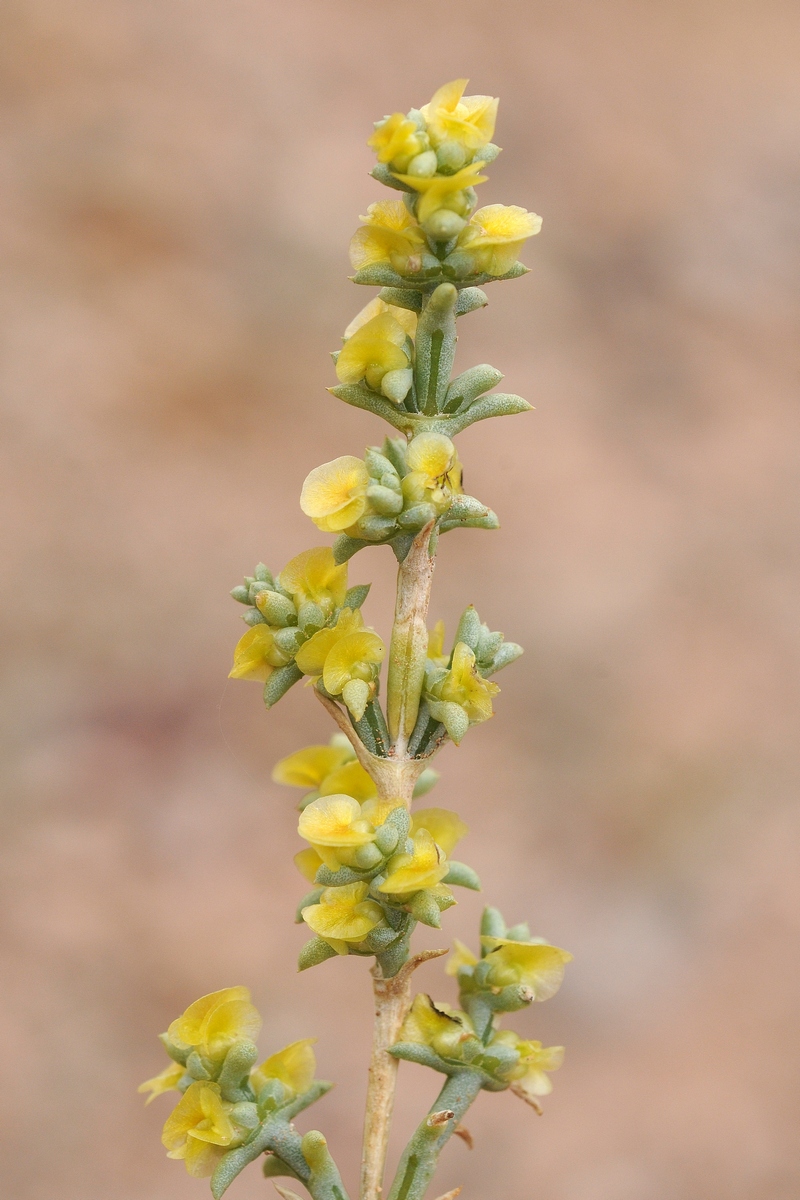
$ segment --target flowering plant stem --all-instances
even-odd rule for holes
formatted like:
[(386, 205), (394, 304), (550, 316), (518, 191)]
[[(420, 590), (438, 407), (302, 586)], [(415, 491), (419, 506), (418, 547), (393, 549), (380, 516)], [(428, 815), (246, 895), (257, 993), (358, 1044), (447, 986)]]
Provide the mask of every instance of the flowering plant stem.
[[(300, 508), (335, 543), (303, 550), (275, 575), (263, 562), (232, 591), (248, 628), (235, 647), (231, 678), (259, 680), (269, 709), (304, 676), (339, 730), (328, 744), (299, 749), (275, 765), (274, 781), (304, 788), (297, 831), (307, 844), (294, 861), (312, 888), (297, 905), (296, 921), (310, 932), (297, 961), (302, 971), (340, 957), (373, 958), (374, 1017), (358, 1200), (381, 1200), (399, 1059), (421, 1064), (446, 1076), (442, 1092), (406, 1147), (385, 1200), (422, 1200), (443, 1146), (455, 1131), (477, 1093), (509, 1090), (537, 1108), (564, 1053), (499, 1026), (496, 1019), (556, 994), (571, 956), (519, 923), (508, 928), (496, 908), (483, 911), (478, 954), (458, 941), (446, 969), (459, 985), (458, 1008), (410, 991), (415, 967), (447, 951), (411, 952), (411, 936), (418, 923), (440, 930), (442, 913), (456, 903), (453, 888), (481, 890), (473, 867), (451, 858), (456, 844), (470, 831), (457, 813), (438, 807), (411, 808), (439, 779), (429, 763), (447, 739), (458, 746), (471, 728), (491, 718), (498, 687), (490, 678), (521, 655), (522, 648), (486, 626), (469, 603), (446, 650), (443, 622), (428, 630), (428, 611), (439, 536), (457, 528), (498, 529), (497, 514), (462, 488), (463, 470), (453, 438), (475, 421), (529, 411), (522, 397), (493, 391), (503, 374), (485, 362), (453, 376), (457, 319), (486, 306), (482, 284), (525, 274), (517, 255), (542, 222), (524, 208), (494, 204), (475, 210), (482, 171), (500, 151), (492, 142), (498, 101), (488, 96), (463, 96), (467, 80), (455, 80), (439, 89), (428, 105), (379, 121), (369, 142), (379, 158), (373, 177), (404, 198), (372, 203), (349, 247), (356, 283), (382, 289), (347, 326), (337, 353), (335, 397), (388, 421), (393, 434), (360, 456), (345, 455), (310, 470), (301, 490)], [(314, 1037), (294, 1041), (256, 1066), (261, 1019), (245, 986), (205, 994), (172, 1022), (161, 1040), (171, 1062), (139, 1090), (182, 1094), (161, 1132), (164, 1146), (194, 1177), (209, 1177), (213, 1200), (218, 1200), (245, 1166), (261, 1158), (264, 1176), (297, 1180), (315, 1200), (349, 1200), (323, 1133), (296, 1131), (292, 1120), (333, 1086), (315, 1078)], [(390, 546), (399, 564), (389, 649), (361, 613), (370, 585), (348, 586), (348, 561), (361, 550)], [(283, 1200), (300, 1200), (291, 1187), (274, 1184)], [(383, 707), (380, 677), (384, 658), (388, 667)]]

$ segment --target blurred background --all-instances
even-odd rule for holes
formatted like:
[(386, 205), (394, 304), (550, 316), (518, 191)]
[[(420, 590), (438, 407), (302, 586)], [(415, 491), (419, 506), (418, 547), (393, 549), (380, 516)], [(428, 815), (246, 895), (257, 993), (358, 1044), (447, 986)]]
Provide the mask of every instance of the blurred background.
[[(473, 427), (459, 440), (469, 488), (501, 514), (499, 533), (455, 532), (443, 540), (431, 614), (452, 624), (467, 601), (527, 652), (503, 677), (496, 719), (443, 753), (435, 804), (457, 808), (473, 829), (462, 854), (482, 875), (486, 897), (464, 893), (445, 930), (471, 943), (485, 897), (576, 955), (559, 997), (513, 1020), (520, 1031), (569, 1048), (542, 1120), (509, 1094), (480, 1097), (468, 1120), (476, 1151), (453, 1139), (431, 1196), (463, 1183), (466, 1200), (788, 1200), (800, 1194), (797, 1124), (800, 885), (797, 390), (800, 30), (793, 0), (408, 1), (394, 6), (348, 0), (5, 0), (1, 20), (3, 519), (3, 1067), (3, 1195), (12, 1200), (175, 1200), (208, 1194), (159, 1145), (169, 1098), (144, 1109), (135, 1086), (163, 1066), (156, 1034), (201, 993), (246, 982), (264, 1016), (263, 1052), (317, 1033), (320, 1073), (339, 1085), (300, 1125), (324, 1129), (351, 1185), (356, 1174), (372, 1005), (364, 963), (339, 959), (298, 977), (296, 795), (269, 782), (274, 760), (329, 733), (324, 713), (300, 687), (267, 715), (256, 683), (225, 683), (242, 613), (226, 594), (262, 558), (275, 569), (322, 538), (298, 510), (299, 487), (311, 466), (383, 438), (381, 423), (326, 396), (342, 328), (373, 293), (348, 283), (347, 242), (367, 204), (381, 196), (365, 141), (376, 117), (426, 102), (442, 81), (470, 75), (470, 91), (500, 95), (499, 157), (480, 201), (522, 204), (544, 215), (544, 229), (525, 251), (531, 275), (490, 291), (490, 308), (462, 319), (459, 368), (490, 360), (537, 412)], [(350, 582), (374, 581), (366, 618), (387, 634), (395, 570), (390, 550), (355, 558)], [(430, 1071), (402, 1066), (393, 1154), (439, 1087)], [(271, 1188), (252, 1167), (231, 1186), (231, 1200), (269, 1196)], [(453, 987), (435, 963), (419, 973), (419, 985), (452, 1002)]]

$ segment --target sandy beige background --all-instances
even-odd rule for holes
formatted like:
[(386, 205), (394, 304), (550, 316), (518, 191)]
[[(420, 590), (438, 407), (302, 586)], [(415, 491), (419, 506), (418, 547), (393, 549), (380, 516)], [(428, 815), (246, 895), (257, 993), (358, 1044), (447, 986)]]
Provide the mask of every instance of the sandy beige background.
[[(5, 0), (0, 31), (2, 122), (3, 661), (3, 1185), (7, 1200), (170, 1200), (207, 1195), (159, 1146), (166, 1099), (143, 1110), (135, 1085), (162, 1065), (155, 1034), (200, 993), (246, 982), (265, 1016), (264, 1051), (316, 1032), (321, 1072), (340, 1086), (304, 1121), (324, 1128), (350, 1182), (355, 1172), (371, 1010), (363, 963), (341, 960), (296, 976), (294, 797), (268, 780), (275, 759), (327, 733), (324, 715), (300, 689), (267, 716), (256, 684), (225, 682), (240, 613), (226, 593), (260, 557), (275, 567), (320, 538), (297, 509), (300, 484), (312, 465), (383, 437), (378, 420), (336, 404), (325, 392), (340, 331), (371, 293), (347, 283), (346, 241), (380, 188), (367, 177), (371, 120), (427, 100), (438, 83), (461, 74), (501, 100), (498, 140), (505, 148), (480, 196), (540, 211), (545, 227), (526, 254), (533, 274), (492, 291), (490, 309), (462, 320), (460, 366), (492, 360), (537, 413), (473, 428), (460, 439), (470, 489), (501, 513), (500, 533), (453, 533), (443, 541), (433, 612), (452, 621), (467, 601), (528, 651), (503, 677), (496, 719), (444, 754), (437, 803), (457, 807), (473, 828), (463, 855), (481, 871), (487, 897), (576, 954), (562, 994), (516, 1024), (569, 1052), (541, 1121), (510, 1095), (481, 1097), (468, 1121), (478, 1148), (448, 1147), (433, 1195), (464, 1182), (463, 1200), (790, 1200), (800, 1193), (798, 1146), (798, 542), (797, 262), (800, 26), (792, 0), (620, 0), (377, 4), (350, 0)], [(385, 633), (394, 577), (388, 549), (357, 557), (350, 579), (376, 582), (366, 614)], [(403, 1066), (395, 1152), (437, 1084), (422, 1068)], [(446, 930), (471, 941), (482, 898), (466, 894)], [(231, 1200), (272, 1194), (253, 1167), (230, 1188)], [(452, 1000), (452, 986), (431, 966), (423, 984)]]

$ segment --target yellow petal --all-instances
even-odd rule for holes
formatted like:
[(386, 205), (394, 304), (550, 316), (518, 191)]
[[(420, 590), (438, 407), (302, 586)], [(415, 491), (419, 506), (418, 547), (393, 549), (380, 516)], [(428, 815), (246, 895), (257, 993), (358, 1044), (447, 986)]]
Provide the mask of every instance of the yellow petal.
[(228, 1146), (234, 1139), (236, 1133), (226, 1113), (232, 1106), (221, 1101), (219, 1085), (203, 1081), (190, 1085), (165, 1123), (162, 1133), (162, 1143), (172, 1157), (188, 1158), (192, 1148), (187, 1144), (189, 1139), (212, 1143), (219, 1146)]
[(208, 994), (195, 1002), (169, 1026), (169, 1035), (175, 1042), (190, 1046), (202, 1046), (207, 1053), (213, 1056), (219, 1053), (233, 1041), (242, 1038), (256, 1039), (261, 1027), (261, 1017), (251, 1002), (249, 989), (245, 987), (235, 987)]
[(151, 1092), (145, 1104), (149, 1104), (157, 1096), (169, 1090), (176, 1090), (178, 1083), (184, 1074), (185, 1068), (177, 1063), (172, 1062), (156, 1076), (143, 1082), (137, 1089), (139, 1093)]
[(572, 960), (572, 955), (557, 947), (541, 943), (528, 943), (505, 939), (482, 937), (481, 942), (487, 952), (486, 961), (491, 965), (490, 978), (492, 985), (502, 987), (521, 983), (531, 988), (537, 1001), (551, 998), (558, 990), (563, 980), (565, 965)]
[(402, 369), (409, 365), (408, 357), (404, 350), (406, 331), (390, 312), (384, 312), (366, 322), (345, 342), (336, 363), (336, 373), (341, 383), (348, 385), (355, 384), (375, 370), (385, 373), (391, 370)]
[(315, 883), (318, 869), (323, 865), (323, 861), (319, 854), (312, 846), (297, 853), (294, 857), (295, 864), (302, 875), (310, 882)]
[(343, 336), (345, 340), (349, 338), (373, 318), (384, 313), (389, 313), (406, 332), (411, 337), (415, 337), (417, 322), (417, 314), (412, 311), (387, 304), (379, 297), (375, 297), (357, 314), (346, 328)]
[(408, 446), (407, 461), (410, 470), (423, 472), (432, 479), (446, 474), (455, 461), (456, 453), (454, 444), (446, 435), (435, 433), (423, 433), (412, 439)]
[[(275, 782), (310, 790), (320, 788), (328, 777), (353, 759), (353, 752), (350, 746), (313, 745), (304, 748), (280, 760), (273, 769), (272, 778)], [(336, 791), (349, 791), (344, 787), (332, 789)], [(354, 762), (349, 765), (361, 765)]]
[(460, 1046), (465, 1040), (476, 1036), (468, 1015), (443, 1003), (434, 1004), (430, 997), (424, 994), (417, 994), (400, 1032), (398, 1040), (431, 1046), (437, 1053), (450, 1058), (457, 1053)]
[(369, 475), (363, 460), (347, 455), (323, 464), (311, 471), (304, 482), (301, 494), (300, 505), (303, 512), (328, 532), (337, 532), (355, 523), (366, 509), (366, 489), (369, 483)]
[(374, 829), (362, 818), (361, 807), (357, 800), (347, 795), (333, 795), (315, 800), (304, 809), (300, 816), (298, 831), (301, 837), (317, 846), (350, 847), (364, 845), (373, 840)]
[(244, 634), (235, 647), (233, 665), (228, 678), (241, 679), (251, 679), (266, 681), (277, 666), (285, 665), (289, 661), (287, 657), (275, 647), (273, 631), (266, 625), (262, 623), (251, 628)]
[(523, 241), (540, 232), (543, 218), (516, 205), (507, 206), (498, 204), (478, 208), (471, 218), (471, 224), (478, 227), (480, 240), (485, 244), (500, 244), (504, 242), (512, 242)]
[(379, 636), (372, 631), (363, 630), (348, 635), (338, 640), (329, 652), (324, 662), (323, 681), (326, 688), (332, 695), (338, 695), (349, 680), (353, 678), (363, 678), (366, 673), (370, 679), (374, 673), (367, 671), (356, 674), (359, 667), (363, 665), (368, 668), (379, 664), (385, 656), (385, 647)]
[(377, 793), (375, 782), (361, 764), (354, 759), (335, 769), (322, 780), (319, 786), (319, 791), (321, 796), (343, 793), (353, 797), (362, 802), (375, 797)]
[(428, 638), (427, 657), (439, 665), (447, 665), (450, 656), (444, 652), (445, 624), (443, 620), (436, 621), (433, 630), (429, 631)]
[(295, 660), (300, 670), (313, 676), (321, 675), (328, 655), (337, 642), (349, 635), (363, 629), (363, 619), (360, 610), (342, 609), (334, 627), (320, 630), (300, 647)]
[(343, 604), (346, 595), (348, 570), (347, 564), (336, 564), (331, 547), (315, 547), (299, 554), (287, 564), (278, 577), (279, 584), (290, 593), (298, 604), (309, 601), (320, 604), (326, 614)]
[(469, 966), (475, 966), (479, 960), (466, 945), (458, 939), (454, 939), (453, 945), (454, 949), (452, 954), (448, 959), (445, 968), (446, 974), (453, 976), (457, 976), (458, 972), (462, 967)]
[(316, 1068), (315, 1054), (312, 1048), (317, 1038), (306, 1038), (294, 1042), (268, 1058), (251, 1073), (251, 1082), (256, 1096), (269, 1079), (278, 1079), (292, 1095), (297, 1095), (307, 1091), (313, 1082)]
[(444, 852), (439, 849), (428, 831), (421, 828), (413, 837), (414, 849), (412, 854), (401, 853), (393, 856), (388, 863), (388, 874), (378, 890), (384, 893), (402, 895), (433, 887), (443, 879), (449, 869)]
[(469, 828), (454, 812), (440, 808), (433, 807), (426, 809), (421, 809), (413, 815), (411, 828), (412, 836), (420, 829), (424, 829), (429, 832), (438, 846), (449, 856), (459, 841), (468, 834)]
[(305, 907), (302, 911), (303, 919), (310, 928), (321, 937), (349, 943), (360, 943), (371, 930), (385, 923), (382, 909), (376, 902), (366, 899), (368, 892), (368, 883), (361, 882), (324, 890), (317, 905)]
[(456, 193), (470, 187), (475, 187), (489, 178), (478, 173), (485, 164), (481, 161), (471, 163), (449, 177), (437, 175), (427, 178), (395, 173), (397, 179), (422, 193), (417, 210), (417, 216), (420, 224), (424, 224), (428, 217)]

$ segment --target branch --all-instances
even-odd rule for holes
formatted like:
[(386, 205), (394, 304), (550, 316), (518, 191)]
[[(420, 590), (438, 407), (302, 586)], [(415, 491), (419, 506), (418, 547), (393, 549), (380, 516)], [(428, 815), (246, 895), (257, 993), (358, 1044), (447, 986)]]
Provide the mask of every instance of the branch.
[(402, 1156), (387, 1200), (421, 1200), (435, 1170), (441, 1150), (458, 1127), (463, 1116), (481, 1089), (484, 1078), (477, 1072), (465, 1068), (449, 1077), (425, 1119), (420, 1123)]

